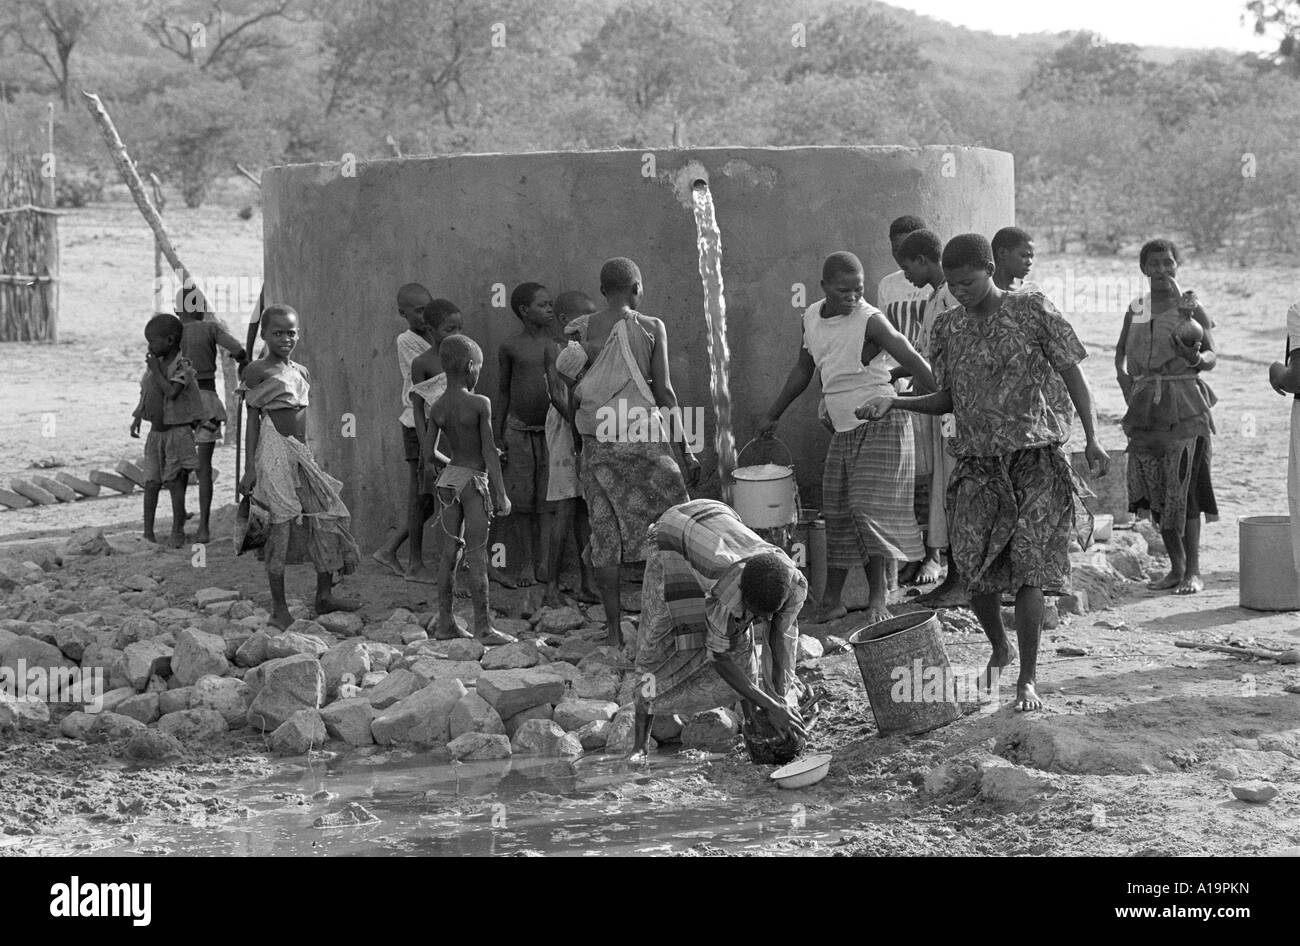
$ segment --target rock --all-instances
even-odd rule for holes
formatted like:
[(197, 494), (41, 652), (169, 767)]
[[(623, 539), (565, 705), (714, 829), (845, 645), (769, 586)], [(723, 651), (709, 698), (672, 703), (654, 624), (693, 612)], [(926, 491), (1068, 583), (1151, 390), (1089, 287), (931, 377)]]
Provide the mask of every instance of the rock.
[(324, 699), (324, 676), (319, 661), (307, 655), (297, 655), (266, 662), (257, 669), (261, 671), (262, 683), (248, 710), (247, 721), (249, 726), (259, 732), (273, 731), (285, 722), (296, 712), (302, 709), (319, 709)]
[(95, 742), (100, 742), (122, 738), (126, 738), (146, 729), (146, 725), (136, 719), (112, 712), (102, 712), (97, 714), (83, 737), (88, 741)]
[(159, 701), (159, 715), (165, 715), (190, 708), (190, 701), (193, 691), (193, 687), (187, 686), (168, 690), (158, 695)]
[(484, 672), (476, 681), (477, 692), (505, 719), (533, 706), (558, 703), (565, 695), (565, 684), (563, 679), (537, 669), (509, 669)]
[(1085, 648), (1067, 645), (1056, 647), (1056, 654), (1068, 657), (1080, 657), (1087, 656), (1088, 652)]
[(1061, 622), (1060, 615), (1055, 602), (1051, 601), (1044, 601), (1044, 607), (1042, 628), (1048, 630), (1054, 630), (1059, 628)]
[(220, 677), (213, 675), (206, 675), (197, 681), (190, 690), (187, 709), (210, 709), (219, 713), (229, 728), (240, 728), (245, 724), (252, 696), (249, 686), (245, 682), (229, 677)]
[(576, 665), (579, 671), (585, 674), (599, 671), (612, 670), (617, 670), (623, 666), (623, 659), (619, 650), (606, 645), (599, 646), (581, 660)]
[(450, 741), (449, 720), (454, 707), (468, 692), (459, 680), (438, 680), (413, 693), (375, 718), (372, 723), (372, 733), (376, 741), (382, 745), (409, 744), (425, 747), (444, 746)]
[(618, 692), (614, 700), (621, 706), (634, 702), (637, 696), (645, 686), (645, 682), (635, 672), (626, 674), (619, 685)]
[(604, 748), (607, 744), (608, 736), (612, 723), (604, 720), (593, 720), (583, 726), (575, 733), (584, 751), (591, 751)]
[(557, 648), (556, 659), (576, 663), (580, 661), (599, 646), (595, 641), (591, 641), (576, 637), (568, 637)]
[(394, 646), (372, 641), (365, 641), (367, 650), (370, 655), (372, 671), (387, 671), (393, 669), (397, 669), (395, 665), (402, 657), (404, 651)]
[(325, 631), (343, 636), (354, 636), (360, 634), (364, 626), (362, 618), (354, 612), (330, 612), (317, 616), (316, 621)]
[(173, 735), (183, 743), (209, 740), (225, 733), (228, 728), (224, 719), (218, 711), (207, 709), (187, 709), (161, 717), (157, 724), (158, 731)]
[(825, 656), (832, 656), (847, 653), (852, 649), (846, 640), (840, 637), (832, 635), (828, 635), (823, 641), (823, 651)]
[[(335, 699), (342, 700), (347, 700), (364, 697), (363, 689), (358, 685), (344, 683), (339, 686)], [(367, 706), (369, 702), (367, 698)]]
[(327, 736), (326, 728), (321, 716), (316, 710), (304, 709), (295, 713), (284, 723), (273, 731), (269, 741), (271, 750), (281, 755), (302, 755), (314, 748), (318, 748), (325, 743)]
[(1231, 784), (1231, 792), (1237, 799), (1251, 803), (1260, 804), (1266, 803), (1278, 795), (1278, 789), (1273, 785), (1267, 782), (1257, 780)]
[(359, 682), (359, 686), (370, 691), (379, 686), (388, 676), (388, 671), (377, 671), (373, 670), (363, 675)]
[(61, 549), (61, 554), (65, 556), (79, 555), (84, 556), (91, 556), (112, 555), (112, 549), (101, 528), (84, 528), (75, 530), (72, 535), (64, 544)]
[(77, 666), (65, 657), (58, 647), (44, 641), (31, 637), (18, 637), (6, 643), (0, 643), (0, 666), (10, 667), (16, 676), (19, 660), (23, 661), (26, 669), (38, 668), (49, 669), (59, 667), (72, 667)]
[(550, 704), (542, 704), (538, 706), (531, 707), (503, 720), (506, 734), (512, 737), (525, 722), (531, 719), (542, 719), (551, 720), (554, 707)]
[(358, 803), (350, 802), (344, 809), (321, 816), (313, 821), (313, 827), (321, 828), (355, 827), (376, 824), (380, 821), (375, 815)]
[(1149, 544), (1141, 532), (1134, 530), (1113, 530), (1111, 537), (1107, 541), (1108, 547), (1127, 549), (1132, 551), (1144, 560), (1149, 554)]
[[(1167, 555), (1167, 549), (1159, 529), (1148, 519), (1140, 519), (1135, 522), (1132, 531), (1141, 537), (1146, 544), (1147, 553), (1153, 555)], [(1114, 532), (1113, 535), (1123, 534), (1120, 532)]]
[(209, 605), (224, 602), (231, 602), (239, 600), (241, 596), (238, 591), (212, 587), (197, 590), (194, 597), (195, 605), (199, 608), (204, 608)]
[(1106, 559), (1113, 568), (1127, 579), (1134, 580), (1145, 580), (1148, 576), (1145, 556), (1137, 553), (1133, 548), (1111, 548), (1106, 551)]
[(539, 664), (534, 670), (539, 673), (555, 677), (570, 683), (577, 680), (582, 674), (575, 665), (564, 661), (556, 660), (549, 663)]
[(511, 740), (512, 751), (517, 754), (529, 754), (552, 758), (562, 758), (575, 757), (582, 754), (581, 742), (574, 734), (568, 733), (558, 724), (552, 720), (533, 719), (525, 722), (519, 727)]
[(86, 648), (97, 640), (96, 634), (82, 623), (69, 623), (56, 626), (54, 633), (54, 643), (65, 657), (73, 661), (80, 661)]
[(449, 735), (454, 739), (466, 733), (505, 734), (506, 730), (500, 715), (478, 693), (468, 693), (454, 707), (449, 718)]
[(503, 734), (499, 734), (473, 731), (459, 735), (448, 743), (447, 748), (453, 759), (460, 761), (485, 761), (509, 758), (512, 754), (512, 746), (509, 738)]
[(590, 722), (599, 720), (610, 721), (618, 711), (618, 704), (610, 701), (576, 698), (565, 698), (555, 705), (552, 718), (564, 731), (577, 731)]
[(605, 668), (600, 668), (596, 671), (582, 675), (573, 681), (572, 689), (575, 696), (586, 699), (609, 701), (617, 701), (620, 679), (617, 674)]
[(486, 652), (481, 661), (483, 670), (525, 669), (536, 666), (541, 660), (537, 646), (531, 641), (518, 641), (511, 644), (492, 648)]
[(679, 716), (663, 713), (654, 715), (651, 727), (651, 736), (660, 744), (680, 742), (685, 723)]
[(1056, 779), (1044, 773), (1000, 762), (980, 766), (978, 791), (981, 798), (997, 807), (1007, 809), (1017, 809), (1033, 801), (1042, 795), (1054, 793), (1057, 789)]
[(49, 705), (42, 701), (13, 699), (0, 689), (0, 732), (20, 729), (28, 725), (49, 723)]
[(455, 639), (443, 641), (434, 640), (415, 643), (415, 654), (431, 656), (443, 659), (457, 661), (479, 661), (484, 655), (486, 649), (482, 643), (471, 639)]
[(178, 634), (171, 662), (172, 674), (184, 685), (195, 684), (199, 678), (209, 674), (224, 676), (230, 668), (225, 656), (225, 641), (219, 636), (188, 628)]
[(335, 694), (346, 677), (354, 684), (361, 680), (371, 669), (371, 655), (366, 641), (359, 639), (351, 639), (335, 645), (321, 656), (320, 661), (325, 677), (327, 696)]
[(427, 656), (416, 659), (407, 669), (416, 676), (417, 683), (416, 688), (421, 687), (436, 679), (459, 679), (467, 685), (473, 683), (483, 672), (483, 668), (478, 662), (444, 660)]
[(158, 693), (141, 693), (123, 700), (118, 707), (117, 712), (146, 724), (154, 722), (160, 717), (160, 699)]
[[(305, 654), (318, 658), (327, 652), (328, 648), (319, 638), (302, 633), (287, 631), (278, 635), (269, 637), (266, 643), (266, 651), (267, 659), (275, 659), (292, 656), (296, 654)], [(305, 622), (295, 622), (301, 624)]]
[(20, 494), (9, 489), (0, 488), (0, 505), (15, 509), (27, 508), (34, 505), (30, 500)]
[(249, 637), (237, 650), (235, 656), (235, 663), (239, 666), (248, 668), (257, 666), (268, 659), (268, 646), (272, 636), (266, 630), (258, 630)]
[(1300, 681), (1298, 681), (1289, 683), (1284, 686), (1284, 692), (1292, 694), (1300, 694)]
[(139, 691), (144, 690), (150, 678), (156, 674), (162, 676), (170, 675), (173, 649), (156, 640), (146, 640), (128, 644), (123, 653), (123, 668), (129, 683)]
[(342, 741), (350, 746), (365, 746), (374, 744), (371, 727), (377, 712), (366, 698), (350, 698), (334, 702), (320, 711), (320, 715), (329, 736)]
[(682, 746), (689, 748), (695, 748), (711, 752), (727, 752), (733, 747), (740, 730), (739, 720), (734, 712), (725, 708), (716, 708), (691, 717), (683, 727), (681, 738)]
[(115, 712), (123, 701), (138, 694), (133, 687), (127, 686), (108, 690), (102, 695), (100, 708), (104, 711)]
[(1239, 778), (1241, 773), (1237, 765), (1228, 765), (1220, 766), (1215, 773), (1215, 777), (1221, 780), (1227, 781), (1231, 781)]
[(633, 705), (624, 705), (618, 712), (610, 723), (606, 735), (606, 751), (614, 754), (625, 755), (633, 751), (635, 740), (635, 717)]
[(386, 709), (394, 705), (421, 688), (419, 679), (410, 670), (398, 670), (388, 674), (370, 695), (370, 702), (378, 710)]
[(542, 608), (535, 615), (535, 625), (537, 630), (542, 633), (555, 634), (563, 634), (586, 624), (586, 618), (575, 608), (566, 606), (558, 608)]
[(1057, 597), (1056, 603), (1058, 615), (1062, 613), (1076, 615), (1083, 615), (1089, 611), (1089, 600), (1087, 590), (1080, 588), (1071, 593), (1063, 594)]
[(1125, 578), (1110, 565), (1104, 555), (1095, 555), (1091, 564), (1072, 564), (1070, 580), (1071, 589), (1074, 594), (1086, 593), (1089, 610), (1094, 611), (1113, 607), (1116, 603)]
[(428, 640), (428, 633), (422, 628), (417, 625), (408, 625), (403, 627), (399, 635), (402, 644), (407, 645)]
[(136, 762), (157, 762), (181, 758), (184, 753), (182, 745), (174, 735), (154, 730), (147, 730), (132, 734), (125, 746), (125, 755)]
[(158, 581), (149, 576), (140, 574), (124, 577), (121, 581), (122, 586), (129, 590), (141, 592), (152, 592), (157, 591), (160, 586)]
[(801, 633), (798, 637), (796, 663), (806, 660), (820, 659), (824, 655), (825, 651), (823, 644), (816, 638)]

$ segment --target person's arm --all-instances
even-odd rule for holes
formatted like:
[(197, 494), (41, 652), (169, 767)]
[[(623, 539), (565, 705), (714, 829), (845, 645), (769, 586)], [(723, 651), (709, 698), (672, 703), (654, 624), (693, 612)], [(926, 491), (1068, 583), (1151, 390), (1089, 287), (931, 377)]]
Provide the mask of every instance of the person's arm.
[(1186, 360), (1189, 368), (1198, 371), (1208, 371), (1213, 369), (1217, 363), (1217, 355), (1214, 348), (1214, 342), (1209, 317), (1198, 301), (1193, 313), (1193, 318), (1202, 326), (1203, 336), (1199, 349), (1184, 344), (1175, 333), (1172, 340), (1175, 352)]
[(1116, 346), (1115, 364), (1118, 383), (1126, 404), (1130, 401), (1133, 384), (1133, 380), (1126, 370), (1126, 349), (1128, 336), (1131, 331), (1133, 311), (1131, 305), (1125, 313), (1120, 334)]
[(547, 390), (550, 403), (566, 421), (570, 418), (569, 399), (569, 389), (562, 379), (556, 367), (556, 360), (560, 351), (560, 346), (555, 341), (547, 341), (545, 359)]
[(417, 436), (420, 442), (421, 461), (427, 469), (437, 465), (445, 466), (450, 464), (451, 459), (437, 448), (442, 430), (437, 421), (436, 414), (431, 405), (426, 413), (418, 395), (413, 395), (417, 412), (416, 424)]
[(759, 423), (758, 437), (772, 436), (780, 418), (793, 401), (806, 390), (816, 370), (814, 361), (809, 351), (801, 346), (795, 363), (789, 373), (781, 390)]
[(1277, 393), (1284, 396), (1300, 394), (1300, 358), (1296, 357), (1300, 352), (1299, 348), (1290, 350), (1287, 354), (1287, 363), (1273, 362), (1269, 368), (1269, 378), (1270, 384)]
[(144, 404), (144, 393), (142, 389), (138, 399), (137, 404), (132, 414), (133, 422), (130, 428), (130, 437), (139, 439), (142, 421), (142, 415)]
[(481, 451), (488, 474), (495, 512), (501, 516), (508, 516), (511, 511), (511, 505), (505, 488), (501, 465), (493, 436), (492, 409), (490, 399), (483, 397), (481, 404), (480, 425)]
[(934, 393), (918, 396), (895, 396), (884, 395), (869, 399), (855, 410), (855, 416), (863, 420), (878, 420), (895, 407), (912, 412), (938, 416), (952, 412), (954, 407), (950, 389), (945, 389)]
[(214, 321), (215, 328), (214, 339), (217, 345), (227, 350), (235, 361), (240, 365), (246, 364), (248, 359), (246, 349), (227, 329), (224, 323), (220, 321)]
[[(885, 318), (877, 318), (873, 317), (869, 319), (864, 344), (864, 365), (867, 345), (871, 342), (891, 355), (913, 380), (915, 386), (927, 393), (937, 392), (938, 388), (928, 363), (914, 348), (906, 337), (902, 334)], [(891, 381), (896, 380), (891, 375)]]
[(775, 642), (787, 636), (793, 636), (797, 654), (797, 641), (798, 635), (797, 618), (806, 601), (808, 590), (807, 581), (799, 570), (793, 571), (794, 581), (781, 610), (773, 615), (769, 625), (768, 642), (768, 649), (771, 655), (773, 681), (779, 691), (774, 695), (781, 699), (788, 690), (794, 677), (795, 670), (794, 665), (786, 666), (783, 648), (776, 646)]
[(502, 452), (500, 456), (505, 457), (505, 426), (510, 407), (512, 381), (513, 359), (508, 339), (501, 346), (498, 353), (499, 371), (499, 411), (493, 426), (496, 437), (496, 443), (501, 445)]
[(748, 673), (740, 668), (729, 653), (713, 653), (712, 665), (717, 674), (739, 695), (766, 710), (773, 724), (784, 733), (792, 731), (807, 739), (807, 733), (796, 710), (791, 709), (783, 702), (766, 693), (751, 680)]
[(245, 455), (247, 459), (247, 465), (239, 486), (240, 490), (250, 496), (256, 484), (256, 467), (255, 458), (260, 435), (261, 411), (249, 406), (247, 410), (248, 415), (245, 438)]
[[(651, 370), (650, 385), (657, 407), (669, 409), (669, 417), (675, 427), (680, 425), (674, 422), (680, 419), (677, 396), (671, 382), (667, 346), (666, 330), (661, 320), (655, 319), (652, 323), (654, 342), (651, 354)], [(690, 449), (686, 441), (686, 433), (684, 428), (670, 431), (671, 442), (678, 451), (678, 463), (689, 485), (695, 485), (698, 481), (700, 470), (699, 462)]]
[(1096, 439), (1095, 423), (1091, 393), (1086, 379), (1079, 365), (1075, 364), (1060, 373), (1074, 405), (1086, 437), (1085, 454), (1094, 475), (1103, 476), (1108, 472), (1109, 458)]

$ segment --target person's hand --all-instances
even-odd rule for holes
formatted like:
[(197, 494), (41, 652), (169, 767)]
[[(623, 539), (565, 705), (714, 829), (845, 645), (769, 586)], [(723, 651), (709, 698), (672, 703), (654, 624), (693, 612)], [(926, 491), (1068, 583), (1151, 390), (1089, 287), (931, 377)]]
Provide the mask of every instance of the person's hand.
[(496, 448), (499, 461), (499, 463), (503, 466), (507, 465), (508, 461), (508, 449), (501, 447)]
[(257, 481), (255, 470), (250, 469), (242, 477), (239, 484), (239, 491), (243, 494), (251, 496)]
[(770, 415), (764, 415), (759, 421), (757, 435), (759, 439), (770, 439), (775, 436), (777, 426), (780, 421)]
[(141, 418), (135, 418), (132, 423), (130, 429), (130, 436), (137, 439), (140, 437), (141, 423)]
[(881, 419), (892, 409), (893, 403), (892, 397), (885, 395), (879, 395), (866, 401), (855, 410), (855, 415), (858, 419), (872, 421)]
[(1171, 336), (1171, 342), (1176, 354), (1183, 358), (1188, 363), (1189, 367), (1193, 367), (1200, 361), (1200, 349), (1201, 347), (1199, 342), (1195, 345), (1188, 345), (1181, 340), (1176, 333)]
[(1110, 459), (1108, 455), (1095, 439), (1090, 439), (1087, 443), (1085, 449), (1085, 457), (1094, 476), (1104, 476), (1108, 473)]
[(1286, 369), (1282, 363), (1275, 362), (1269, 365), (1269, 382), (1271, 387), (1280, 395), (1286, 396), (1289, 392), (1280, 386), (1281, 378)]
[(819, 402), (818, 411), (818, 417), (819, 421), (824, 428), (831, 433), (835, 433), (835, 428), (828, 411), (825, 400), (824, 399)]
[(684, 451), (684, 462), (683, 473), (688, 486), (697, 486), (701, 476), (701, 465), (697, 457), (690, 453)]
[(151, 369), (160, 365), (159, 359), (151, 351), (146, 354), (146, 366)]
[(494, 498), (494, 507), (498, 516), (505, 517), (511, 515), (512, 506), (508, 496), (503, 493)]
[(807, 740), (808, 736), (799, 713), (778, 700), (772, 706), (767, 708), (768, 717), (777, 730), (787, 736), (796, 735)]

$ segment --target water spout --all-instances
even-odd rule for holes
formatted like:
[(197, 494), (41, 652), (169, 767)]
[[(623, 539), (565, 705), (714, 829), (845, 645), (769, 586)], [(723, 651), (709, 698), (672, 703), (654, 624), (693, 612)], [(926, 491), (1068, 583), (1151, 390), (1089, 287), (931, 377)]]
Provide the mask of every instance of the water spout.
[(714, 443), (718, 461), (718, 470), (722, 500), (730, 505), (732, 489), (731, 477), (736, 465), (735, 443), (732, 431), (731, 404), (729, 389), (729, 349), (726, 332), (726, 310), (721, 265), (721, 240), (712, 197), (706, 180), (695, 179), (692, 190), (699, 256), (699, 269), (704, 289), (707, 351), (710, 365), (710, 392), (716, 419)]

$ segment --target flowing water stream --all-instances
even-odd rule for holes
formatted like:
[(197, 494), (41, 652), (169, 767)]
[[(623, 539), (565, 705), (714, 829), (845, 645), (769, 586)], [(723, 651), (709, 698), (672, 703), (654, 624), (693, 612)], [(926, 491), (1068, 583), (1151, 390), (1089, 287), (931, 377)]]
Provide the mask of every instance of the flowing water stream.
[(729, 350), (726, 331), (726, 309), (722, 273), (721, 237), (712, 196), (707, 183), (701, 180), (695, 183), (692, 191), (699, 257), (699, 269), (704, 289), (707, 349), (710, 365), (710, 393), (716, 420), (714, 443), (717, 456), (722, 501), (731, 504), (731, 475), (736, 465), (735, 443), (732, 431), (731, 402), (729, 387)]

